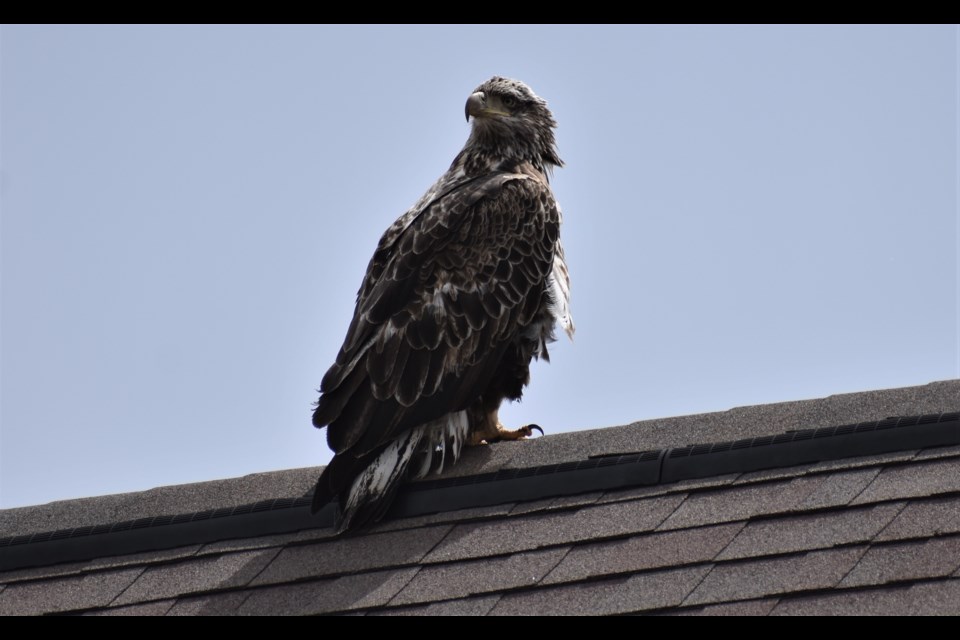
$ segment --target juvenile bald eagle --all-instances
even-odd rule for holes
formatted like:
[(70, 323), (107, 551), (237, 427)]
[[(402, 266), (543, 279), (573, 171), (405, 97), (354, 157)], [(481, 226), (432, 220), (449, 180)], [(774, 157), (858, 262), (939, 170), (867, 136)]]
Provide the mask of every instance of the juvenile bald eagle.
[(319, 478), (313, 500), (314, 513), (332, 499), (338, 500), (337, 532), (380, 520), (404, 479), (421, 478), (456, 461), (463, 445), (526, 438), (535, 425), (508, 431), (497, 418), (503, 399), (518, 400), (529, 379), (529, 363), (534, 356), (548, 360), (546, 343), (553, 341), (557, 322), (572, 338), (574, 327), (569, 311), (569, 278), (559, 237), (561, 212), (548, 183), (552, 168), (562, 165), (554, 140), (555, 121), (545, 102), (522, 82), (495, 76), (478, 87), (466, 100), (466, 117), (474, 119), (469, 139), (446, 173), (414, 205), (386, 230), (369, 264), (358, 295), (354, 316), (335, 362), (323, 378), (312, 424), (327, 428), (327, 441), (335, 455)]

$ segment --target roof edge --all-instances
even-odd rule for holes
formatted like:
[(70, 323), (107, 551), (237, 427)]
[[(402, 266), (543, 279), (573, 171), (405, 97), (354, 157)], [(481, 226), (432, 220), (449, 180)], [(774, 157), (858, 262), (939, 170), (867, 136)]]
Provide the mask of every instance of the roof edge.
[[(591, 458), (581, 461), (412, 483), (403, 490), (388, 517), (398, 518), (498, 504), (677, 482), (681, 480), (780, 468), (839, 459), (960, 444), (960, 411), (902, 417), (830, 427), (789, 431), (776, 435)], [(186, 545), (331, 527), (335, 508), (328, 504), (316, 517), (309, 513), (310, 494), (299, 498), (283, 498), (226, 508), (0, 538), (0, 571), (172, 548)]]

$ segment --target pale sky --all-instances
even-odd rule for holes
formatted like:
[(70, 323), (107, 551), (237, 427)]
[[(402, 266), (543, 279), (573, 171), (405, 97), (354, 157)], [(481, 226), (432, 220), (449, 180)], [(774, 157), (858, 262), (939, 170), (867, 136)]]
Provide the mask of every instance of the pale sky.
[(550, 434), (755, 404), (925, 383), (960, 376), (960, 214), (958, 210), (958, 27), (896, 27), (3, 27), (0, 31), (0, 340), (0, 508), (322, 464), (330, 458), (324, 435), (309, 424), (315, 390), (345, 336), (360, 280), (381, 232), (444, 172), (469, 135), (463, 105), (472, 89), (494, 74), (520, 78), (548, 101), (560, 125), (556, 136), (566, 165), (552, 181), (566, 218), (562, 233), (571, 272), (576, 341), (553, 344), (550, 364), (536, 363), (524, 401), (501, 412), (509, 427), (536, 421)]

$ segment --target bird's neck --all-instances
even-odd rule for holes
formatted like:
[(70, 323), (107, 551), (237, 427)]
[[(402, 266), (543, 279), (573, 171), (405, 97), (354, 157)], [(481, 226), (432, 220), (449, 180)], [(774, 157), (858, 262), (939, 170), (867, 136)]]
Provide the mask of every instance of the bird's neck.
[(493, 172), (527, 172), (527, 168), (532, 168), (547, 178), (554, 167), (562, 165), (554, 150), (543, 150), (531, 145), (519, 145), (512, 141), (504, 143), (493, 141), (478, 141), (473, 135), (463, 150), (458, 154), (451, 166), (452, 171), (461, 171), (468, 177), (487, 174)]

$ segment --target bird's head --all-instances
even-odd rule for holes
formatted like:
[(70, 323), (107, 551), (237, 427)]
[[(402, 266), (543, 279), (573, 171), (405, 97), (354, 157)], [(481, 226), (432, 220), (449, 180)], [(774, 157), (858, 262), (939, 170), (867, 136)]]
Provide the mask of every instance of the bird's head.
[(558, 155), (553, 131), (557, 124), (543, 99), (538, 96), (525, 84), (517, 80), (496, 76), (481, 84), (469, 97), (465, 106), (465, 112), (468, 122), (472, 116), (474, 125), (465, 151), (473, 146), (477, 152), (511, 161), (531, 161), (543, 171), (563, 164)]

